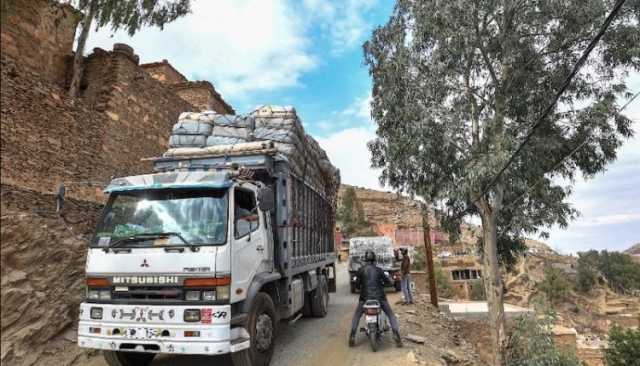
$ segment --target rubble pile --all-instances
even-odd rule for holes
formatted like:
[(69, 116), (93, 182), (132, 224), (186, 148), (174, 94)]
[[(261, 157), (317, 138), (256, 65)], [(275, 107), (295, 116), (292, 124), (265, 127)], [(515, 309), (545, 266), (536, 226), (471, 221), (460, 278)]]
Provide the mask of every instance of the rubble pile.
[(394, 307), (401, 326), (401, 331), (408, 346), (413, 347), (411, 358), (415, 360), (412, 364), (419, 365), (457, 365), (461, 366), (484, 365), (473, 345), (466, 339), (459, 323), (453, 319), (432, 306), (428, 294), (416, 294), (415, 298), (416, 306)]

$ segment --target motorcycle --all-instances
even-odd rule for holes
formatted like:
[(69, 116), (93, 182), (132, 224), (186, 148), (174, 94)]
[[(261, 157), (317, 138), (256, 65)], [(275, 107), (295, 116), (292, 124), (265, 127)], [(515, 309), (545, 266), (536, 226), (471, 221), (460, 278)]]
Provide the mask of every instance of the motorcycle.
[(380, 304), (377, 300), (367, 300), (363, 306), (366, 327), (364, 327), (360, 330), (365, 332), (370, 341), (370, 344), (373, 352), (377, 351), (382, 343), (384, 334), (389, 330), (389, 323), (385, 313), (382, 310)]

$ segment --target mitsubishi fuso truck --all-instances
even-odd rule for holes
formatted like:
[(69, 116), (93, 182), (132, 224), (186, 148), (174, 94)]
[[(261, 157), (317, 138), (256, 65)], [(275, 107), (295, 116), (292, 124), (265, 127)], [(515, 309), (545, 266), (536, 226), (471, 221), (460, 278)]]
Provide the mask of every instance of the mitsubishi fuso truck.
[[(292, 129), (302, 129), (294, 109), (282, 107), (264, 107), (245, 117), (218, 115), (212, 112), (183, 114), (173, 132), (169, 150), (160, 157), (150, 159), (154, 167), (154, 173), (113, 179), (105, 189), (108, 198), (89, 246), (86, 261), (86, 298), (79, 310), (78, 343), (80, 347), (101, 349), (110, 366), (148, 366), (157, 353), (212, 355), (231, 354), (234, 365), (267, 366), (272, 356), (278, 324), (283, 319), (294, 321), (303, 316), (324, 317), (327, 313), (330, 292), (335, 292), (334, 211), (339, 174), (313, 139), (299, 131), (289, 135)], [(245, 134), (232, 128), (251, 130), (251, 136), (246, 141), (228, 134)], [(193, 143), (198, 139), (173, 136), (204, 136), (207, 142)]]

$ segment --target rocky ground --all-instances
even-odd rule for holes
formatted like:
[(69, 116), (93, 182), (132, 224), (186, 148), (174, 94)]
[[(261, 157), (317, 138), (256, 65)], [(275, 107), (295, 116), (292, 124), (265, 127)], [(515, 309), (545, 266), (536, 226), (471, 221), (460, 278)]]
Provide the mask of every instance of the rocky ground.
[[(417, 294), (416, 305), (406, 306), (397, 304), (401, 298), (400, 294), (389, 293), (388, 297), (401, 323), (401, 333), (405, 336), (404, 348), (396, 348), (390, 334), (386, 334), (384, 346), (376, 353), (372, 352), (368, 342), (363, 334), (359, 334), (356, 347), (348, 348), (347, 339), (352, 313), (358, 296), (350, 294), (344, 265), (340, 265), (338, 293), (332, 294), (328, 317), (321, 319), (301, 319), (294, 324), (282, 323), (272, 365), (284, 366), (305, 365), (315, 366), (368, 365), (391, 366), (405, 365), (410, 366), (483, 365), (473, 346), (465, 340), (460, 327), (455, 321), (441, 314), (429, 304), (428, 295)], [(72, 342), (68, 341), (45, 364), (70, 365), (107, 366), (99, 352), (83, 353)], [(186, 365), (194, 366), (215, 364), (220, 366), (231, 365), (229, 357), (168, 356), (162, 355), (154, 360), (153, 366)]]

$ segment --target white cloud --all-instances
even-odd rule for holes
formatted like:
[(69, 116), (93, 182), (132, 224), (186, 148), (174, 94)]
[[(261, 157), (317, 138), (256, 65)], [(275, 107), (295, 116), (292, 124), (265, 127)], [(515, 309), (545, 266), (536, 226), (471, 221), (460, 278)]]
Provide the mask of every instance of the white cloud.
[(380, 174), (380, 170), (371, 168), (371, 157), (370, 152), (367, 146), (367, 142), (375, 138), (375, 133), (373, 129), (369, 128), (349, 128), (331, 135), (326, 138), (317, 138), (318, 142), (327, 153), (332, 163), (340, 169), (342, 182), (347, 184), (374, 189), (383, 189), (379, 184), (378, 178)]
[(605, 215), (590, 217), (588, 219), (579, 221), (575, 226), (589, 226), (610, 225), (623, 224), (638, 221), (640, 221), (640, 213), (623, 213), (621, 214), (617, 214)]
[(314, 124), (324, 131), (336, 131), (341, 129), (350, 128), (361, 126), (368, 128), (372, 127), (373, 123), (371, 120), (371, 101), (372, 99), (368, 91), (366, 95), (356, 98), (352, 103), (342, 110), (333, 111), (328, 114), (328, 118), (318, 121)]
[(324, 0), (305, 0), (303, 4), (312, 19), (318, 19), (321, 29), (329, 35), (333, 54), (339, 54), (350, 48), (359, 46), (366, 36), (368, 31), (371, 29), (371, 25), (365, 18), (366, 13), (374, 8), (376, 0), (338, 0), (334, 1)]
[(140, 56), (143, 63), (168, 59), (172, 65), (191, 79), (202, 78), (211, 81), (224, 96), (241, 97), (252, 91), (271, 91), (279, 88), (299, 86), (301, 76), (316, 67), (318, 61), (311, 51), (311, 45), (306, 33), (308, 27), (301, 16), (283, 0), (267, 1), (257, 0), (227, 1), (194, 1), (192, 13), (167, 25), (163, 31), (156, 28), (143, 29), (131, 38), (125, 32), (118, 32), (112, 37), (109, 29), (102, 29), (90, 36), (88, 50), (95, 46), (110, 49), (114, 42), (123, 42), (131, 45)]

